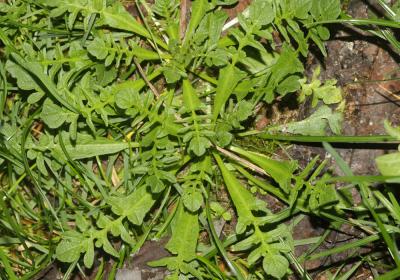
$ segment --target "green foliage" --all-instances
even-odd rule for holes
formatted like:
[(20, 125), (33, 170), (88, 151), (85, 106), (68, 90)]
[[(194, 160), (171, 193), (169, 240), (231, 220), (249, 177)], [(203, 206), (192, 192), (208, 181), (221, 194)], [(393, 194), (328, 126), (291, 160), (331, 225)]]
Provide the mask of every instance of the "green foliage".
[(218, 155), (216, 155), (216, 159), (227, 187), (229, 193), (238, 213), (239, 218), (236, 227), (236, 232), (240, 234), (244, 233), (250, 227), (253, 229), (249, 232), (254, 232), (250, 236), (234, 245), (233, 249), (236, 251), (251, 250), (248, 256), (248, 261), (250, 265), (254, 264), (261, 258), (263, 258), (263, 268), (266, 273), (277, 278), (282, 278), (286, 273), (289, 267), (289, 262), (282, 254), (290, 252), (294, 249), (288, 243), (292, 242), (291, 237), (284, 225), (264, 233), (261, 229), (262, 222), (253, 213), (253, 211), (261, 211), (269, 213), (263, 202), (258, 200), (245, 188), (241, 184), (238, 180), (226, 167)]
[[(398, 153), (391, 153), (380, 156), (375, 159), (377, 166), (378, 169), (382, 175), (387, 176), (400, 176), (400, 152), (396, 152)], [(384, 125), (386, 130), (388, 134), (398, 139), (400, 139), (400, 131), (399, 127), (394, 127), (386, 120), (385, 119)], [(399, 148), (400, 150), (400, 145)]]
[(104, 65), (107, 67), (113, 64), (114, 59), (115, 61), (115, 67), (119, 67), (122, 59), (124, 59), (124, 64), (127, 66), (131, 65), (134, 57), (145, 60), (160, 60), (160, 55), (156, 52), (146, 49), (140, 47), (132, 40), (128, 40), (127, 43), (123, 37), (118, 44), (114, 40), (116, 39), (109, 36), (103, 36), (101, 37), (95, 37), (94, 40), (87, 44), (87, 48), (88, 52), (95, 57), (100, 60), (104, 60)]
[[(250, 131), (259, 103), (278, 103), (286, 96), (303, 102), (311, 97), (314, 108), (320, 100), (325, 103), (306, 119), (286, 124), (276, 123), (266, 129), (266, 133), (281, 132), (299, 135), (326, 135), (328, 129), (339, 135), (342, 113), (326, 105), (343, 105), (342, 95), (333, 79), (320, 83), (316, 70), (310, 84), (304, 76), (303, 59), (307, 57), (310, 44), (316, 44), (325, 56), (324, 41), (329, 38), (329, 30), (317, 22), (336, 19), (341, 12), (340, 1), (292, 0), (253, 0), (247, 10), (237, 16), (238, 25), (227, 24), (228, 17), (220, 6), (236, 4), (236, 0), (220, 1), (193, 0), (185, 26), (179, 10), (180, 1), (140, 1), (141, 16), (136, 18), (127, 11), (121, 1), (111, 0), (46, 0), (36, 1), (14, 0), (0, 3), (0, 40), (4, 46), (0, 53), (0, 186), (0, 260), (0, 279), (31, 278), (54, 261), (71, 264), (66, 274), (91, 267), (112, 257), (121, 264), (132, 252), (136, 253), (147, 239), (170, 238), (165, 247), (171, 255), (151, 262), (152, 266), (166, 266), (170, 272), (169, 279), (226, 279), (244, 274), (252, 279), (285, 278), (295, 271), (300, 275), (309, 276), (295, 256), (296, 241), (292, 236), (292, 227), (281, 222), (300, 213), (326, 219), (334, 226), (343, 221), (345, 210), (355, 216), (362, 212), (361, 225), (367, 208), (353, 208), (345, 191), (337, 191), (324, 163), (314, 159), (303, 169), (295, 160), (284, 160), (272, 155), (275, 151), (241, 147), (241, 136)], [(398, 154), (392, 154), (377, 159), (378, 167), (384, 175), (397, 175)], [(384, 221), (398, 221), (398, 206), (392, 196), (388, 199), (377, 194), (380, 203), (389, 209)], [(214, 230), (217, 220), (231, 223), (236, 231), (222, 230), (226, 240), (219, 240)], [(266, 192), (283, 202), (281, 211), (272, 213), (263, 196)], [(222, 271), (218, 254), (228, 263), (228, 269)], [(387, 126), (388, 132), (397, 138), (397, 129)], [(368, 224), (370, 233), (378, 227)]]
[(328, 126), (334, 134), (340, 134), (342, 119), (343, 121), (343, 114), (339, 112), (333, 110), (327, 106), (323, 105), (317, 109), (314, 113), (307, 118), (303, 120), (295, 122), (291, 122), (286, 124), (275, 126), (268, 129), (270, 132), (279, 131), (286, 133), (295, 134), (315, 136), (321, 136), (326, 135)]
[[(179, 272), (186, 274), (190, 274), (199, 279), (203, 279), (200, 273), (196, 269), (196, 263), (192, 261), (196, 258), (196, 248), (199, 229), (198, 216), (195, 214), (190, 212), (180, 205), (173, 221), (172, 221), (175, 225), (171, 238), (165, 247), (175, 256), (165, 258), (148, 263), (152, 266), (167, 266), (170, 271), (174, 273), (168, 279), (178, 279)], [(186, 226), (178, 226), (180, 225), (188, 225)]]
[(303, 103), (307, 96), (313, 96), (312, 101), (312, 107), (316, 107), (319, 100), (322, 100), (324, 104), (330, 105), (333, 104), (337, 104), (343, 101), (342, 93), (340, 89), (335, 86), (337, 81), (335, 80), (329, 80), (325, 81), (324, 86), (318, 78), (320, 73), (320, 68), (319, 65), (314, 72), (312, 78), (311, 83), (306, 84), (306, 78), (299, 81), (301, 85), (302, 89), (299, 96), (299, 101)]

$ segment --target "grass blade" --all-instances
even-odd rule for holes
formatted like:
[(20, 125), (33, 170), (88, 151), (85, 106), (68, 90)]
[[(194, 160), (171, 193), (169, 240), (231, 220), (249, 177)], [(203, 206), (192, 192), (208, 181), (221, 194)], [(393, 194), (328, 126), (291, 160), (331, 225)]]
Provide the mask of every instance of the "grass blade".
[(0, 249), (0, 258), (1, 262), (4, 267), (6, 273), (8, 277), (8, 279), (13, 280), (18, 280), (18, 279), (13, 271), (11, 266), (9, 262), (7, 257), (1, 248)]
[(210, 209), (209, 200), (207, 200), (206, 205), (206, 214), (209, 228), (216, 246), (221, 254), (224, 260), (234, 275), (240, 280), (245, 280), (245, 278), (242, 274), (240, 270), (235, 263), (230, 260), (224, 247), (217, 234), (211, 217), (211, 213)]
[(240, 135), (241, 137), (250, 136), (256, 136), (260, 138), (268, 140), (285, 141), (294, 142), (317, 143), (325, 142), (332, 143), (394, 143), (396, 144), (400, 142), (396, 138), (389, 135), (383, 135), (361, 136), (312, 136), (290, 135), (274, 135), (270, 134), (260, 131), (248, 131), (250, 132), (241, 133)]
[[(389, 235), (389, 234), (380, 218), (374, 209), (369, 203), (368, 190), (368, 186), (364, 183), (358, 183), (363, 202), (370, 212), (378, 226), (378, 227), (383, 238), (388, 247), (388, 249), (397, 266), (400, 267), (400, 259), (398, 250), (395, 242)], [(342, 171), (348, 176), (352, 176), (353, 174), (349, 167), (332, 146), (328, 142), (323, 142), (324, 147), (332, 156), (335, 160)]]

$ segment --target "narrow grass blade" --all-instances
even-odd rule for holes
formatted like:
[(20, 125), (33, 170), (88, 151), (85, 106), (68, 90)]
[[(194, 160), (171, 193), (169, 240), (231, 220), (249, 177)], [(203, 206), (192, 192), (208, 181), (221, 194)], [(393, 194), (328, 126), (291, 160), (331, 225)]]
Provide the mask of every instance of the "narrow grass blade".
[(0, 120), (3, 119), (3, 116), (8, 93), (7, 80), (6, 74), (5, 73), (5, 69), (3, 64), (0, 60), (0, 85), (4, 86), (3, 87), (3, 90), (0, 96)]
[(389, 135), (383, 135), (361, 136), (313, 136), (291, 135), (274, 135), (270, 134), (260, 131), (250, 131), (244, 133), (238, 134), (242, 137), (249, 136), (255, 136), (263, 139), (270, 140), (285, 141), (294, 142), (317, 143), (325, 142), (332, 143), (400, 143), (396, 138)]
[(336, 20), (332, 20), (320, 21), (316, 22), (306, 25), (308, 27), (325, 24), (341, 24), (346, 23), (354, 25), (372, 25), (389, 27), (394, 28), (400, 28), (400, 23), (392, 20), (378, 19), (338, 19)]
[(210, 271), (216, 275), (218, 279), (226, 279), (221, 273), (217, 267), (206, 258), (202, 256), (198, 256), (196, 257), (199, 262), (201, 262), (206, 265), (206, 266)]
[[(390, 236), (383, 223), (381, 219), (376, 212), (374, 208), (370, 205), (367, 191), (368, 186), (364, 183), (359, 183), (360, 191), (363, 202), (370, 212), (378, 226), (378, 227), (383, 238), (388, 247), (388, 249), (397, 266), (400, 267), (400, 259), (396, 244), (394, 240)], [(350, 168), (331, 145), (327, 142), (323, 142), (324, 147), (332, 156), (335, 160), (342, 171), (348, 176), (352, 176), (353, 174)]]
[(10, 262), (9, 262), (7, 257), (1, 248), (0, 246), (0, 258), (1, 262), (4, 267), (6, 273), (8, 277), (8, 279), (13, 280), (18, 280), (18, 279), (11, 267)]
[(363, 262), (364, 261), (359, 261), (361, 262), (358, 262), (354, 265), (351, 267), (351, 269), (346, 272), (338, 278), (336, 279), (339, 280), (346, 280), (350, 279), (350, 278), (356, 271), (361, 265)]
[(89, 37), (91, 30), (92, 30), (97, 18), (97, 14), (96, 13), (92, 13), (90, 16), (88, 23), (88, 26), (82, 39), (82, 45), (84, 46), (88, 37)]
[(373, 193), (374, 195), (382, 204), (391, 214), (397, 221), (398, 224), (400, 224), (400, 213), (399, 209), (386, 198), (380, 191), (376, 190), (374, 190)]
[(234, 275), (240, 280), (245, 280), (245, 278), (242, 274), (240, 270), (235, 263), (230, 260), (225, 249), (218, 236), (214, 227), (214, 225), (211, 217), (211, 213), (210, 209), (209, 200), (207, 200), (206, 207), (206, 214), (209, 228), (216, 246), (221, 254), (224, 260)]
[(335, 247), (331, 249), (325, 250), (325, 251), (314, 254), (306, 258), (308, 260), (313, 260), (336, 254), (352, 249), (367, 245), (380, 239), (380, 237), (377, 233), (376, 235), (372, 235), (356, 241), (350, 242), (340, 246)]
[(162, 196), (164, 198), (163, 199), (159, 208), (153, 218), (150, 224), (138, 241), (132, 249), (130, 254), (134, 254), (138, 252), (144, 243), (147, 239), (147, 238), (154, 226), (156, 221), (159, 217), (164, 209), (165, 206), (170, 196), (171, 187), (168, 187), (164, 192)]
[(391, 271), (375, 279), (376, 280), (388, 280), (399, 279), (400, 277), (400, 268), (398, 268), (396, 269)]
[(58, 224), (61, 231), (63, 231), (63, 227), (58, 217), (56, 212), (53, 207), (48, 198), (45, 194), (38, 181), (37, 178), (30, 169), (27, 156), (26, 149), (26, 143), (30, 130), (33, 121), (39, 112), (41, 108), (37, 109), (26, 122), (25, 127), (22, 133), (21, 149), (21, 153), (23, 158), (23, 162), (25, 167), (25, 171), (30, 177), (39, 194), (40, 203), (41, 203), (45, 213), (50, 232), (53, 228), (53, 223), (54, 221), (47, 216), (47, 211), (48, 209)]

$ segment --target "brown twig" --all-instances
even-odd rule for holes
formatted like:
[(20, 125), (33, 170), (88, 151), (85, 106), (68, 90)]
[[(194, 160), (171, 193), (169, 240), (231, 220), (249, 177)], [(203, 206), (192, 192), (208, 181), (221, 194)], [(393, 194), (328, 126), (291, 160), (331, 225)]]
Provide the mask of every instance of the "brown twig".
[(249, 168), (255, 172), (260, 173), (258, 174), (269, 176), (269, 174), (263, 170), (263, 169), (248, 161), (225, 149), (221, 147), (217, 146), (215, 146), (216, 149), (223, 154), (228, 157), (236, 161)]
[(180, 36), (181, 40), (184, 38), (187, 25), (186, 17), (187, 13), (187, 0), (181, 0), (180, 11)]
[(137, 68), (141, 76), (146, 83), (149, 87), (156, 97), (157, 99), (161, 96), (160, 95), (158, 91), (149, 80), (147, 77), (147, 76), (140, 64), (136, 59), (137, 58), (133, 58), (133, 61)]
[[(387, 94), (394, 98), (398, 100), (400, 100), (400, 97), (396, 94), (385, 87), (383, 85), (379, 84), (378, 87), (385, 91)], [(390, 101), (396, 102), (398, 101), (392, 100)]]
[[(137, 60), (134, 57), (133, 61), (137, 68), (141, 76), (149, 87), (153, 93), (156, 97), (156, 99), (158, 99), (160, 98), (160, 94), (154, 86), (149, 80), (146, 75), (143, 69)], [(174, 115), (177, 121), (182, 121), (182, 119), (176, 112)]]

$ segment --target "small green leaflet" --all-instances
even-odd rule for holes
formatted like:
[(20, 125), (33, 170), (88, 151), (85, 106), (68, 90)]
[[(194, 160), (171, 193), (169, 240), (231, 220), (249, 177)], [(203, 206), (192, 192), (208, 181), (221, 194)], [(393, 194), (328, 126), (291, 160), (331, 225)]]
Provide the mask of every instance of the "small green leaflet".
[(400, 126), (398, 127), (393, 127), (388, 120), (385, 120), (384, 122), (384, 126), (387, 133), (392, 136), (398, 138), (396, 139), (400, 140)]
[(316, 107), (319, 100), (322, 100), (324, 104), (330, 105), (331, 104), (335, 104), (339, 103), (343, 101), (342, 93), (341, 89), (336, 86), (337, 81), (334, 79), (326, 80), (323, 85), (318, 78), (320, 74), (320, 67), (318, 66), (314, 71), (311, 82), (307, 85), (306, 80), (308, 79), (304, 78), (299, 80), (302, 89), (298, 98), (299, 102), (303, 102), (307, 96), (313, 96), (312, 101), (312, 107)]
[(192, 186), (185, 189), (182, 195), (182, 201), (185, 207), (189, 210), (193, 212), (198, 211), (202, 205), (203, 203), (203, 196), (201, 192), (194, 186)]
[[(327, 80), (323, 86), (318, 88), (314, 89), (315, 98), (322, 99), (324, 103), (328, 105), (332, 104), (339, 103), (343, 100), (342, 96), (341, 89), (337, 87), (336, 86), (337, 81), (332, 79), (331, 80)], [(317, 102), (313, 100), (313, 106), (315, 106)]]
[(195, 137), (192, 138), (189, 144), (188, 150), (193, 151), (194, 154), (198, 156), (202, 156), (211, 145), (211, 142), (205, 137), (200, 136), (200, 137), (195, 136)]
[(392, 153), (380, 156), (375, 159), (378, 169), (382, 175), (387, 176), (400, 176), (400, 152), (396, 152), (398, 153)]

